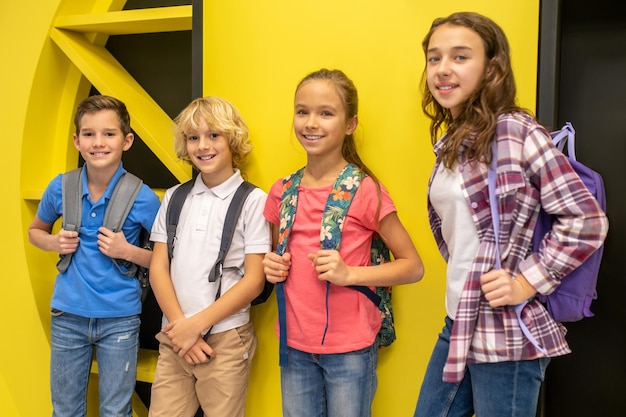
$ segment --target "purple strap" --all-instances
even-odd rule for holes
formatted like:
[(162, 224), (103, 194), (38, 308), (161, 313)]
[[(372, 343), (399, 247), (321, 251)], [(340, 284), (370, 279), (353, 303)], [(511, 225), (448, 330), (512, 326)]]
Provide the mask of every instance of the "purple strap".
[[(492, 145), (492, 161), (488, 170), (488, 182), (489, 198), (492, 221), (494, 231), (496, 256), (495, 269), (502, 269), (501, 262), (501, 257), (499, 247), (499, 214), (496, 196), (496, 191), (497, 155), (497, 140), (494, 138)], [(515, 306), (515, 311), (520, 328), (525, 336), (539, 351), (545, 355), (547, 354), (547, 350), (539, 345), (539, 343), (533, 336), (521, 317), (521, 312), (528, 302), (527, 300)]]
[(564, 141), (567, 141), (568, 149), (568, 157), (571, 159), (576, 160), (575, 151), (575, 131), (571, 123), (572, 122), (567, 122), (561, 130), (552, 133), (552, 140), (554, 145), (562, 152), (564, 147)]

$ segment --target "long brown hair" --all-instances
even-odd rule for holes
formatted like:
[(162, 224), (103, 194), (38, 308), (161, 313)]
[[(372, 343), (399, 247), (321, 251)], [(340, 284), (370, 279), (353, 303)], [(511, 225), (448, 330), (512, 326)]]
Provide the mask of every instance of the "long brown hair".
[(511, 64), (509, 43), (503, 30), (491, 19), (473, 12), (458, 12), (444, 18), (435, 19), (421, 45), (426, 55), (432, 34), (444, 24), (465, 27), (477, 33), (484, 43), (486, 58), (485, 72), (482, 81), (467, 101), (458, 116), (453, 119), (450, 110), (443, 107), (434, 99), (426, 82), (426, 69), (422, 78), (423, 91), (422, 108), (425, 114), (431, 119), (430, 132), (432, 144), (436, 143), (443, 130), (448, 129), (446, 138), (442, 150), (442, 159), (445, 167), (450, 168), (457, 162), (459, 148), (464, 141), (470, 138), (471, 144), (467, 151), (467, 160), (491, 161), (491, 143), (495, 134), (498, 116), (505, 113), (522, 112), (530, 114), (528, 110), (520, 108), (516, 103), (516, 86)]

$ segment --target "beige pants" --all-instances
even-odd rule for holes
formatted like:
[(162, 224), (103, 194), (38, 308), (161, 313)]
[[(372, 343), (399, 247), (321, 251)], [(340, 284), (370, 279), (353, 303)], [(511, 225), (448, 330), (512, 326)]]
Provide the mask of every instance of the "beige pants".
[(252, 360), (258, 343), (251, 322), (238, 328), (215, 334), (209, 336), (207, 342), (217, 354), (206, 364), (191, 365), (173, 351), (171, 343), (166, 335), (160, 333), (156, 336), (160, 343), (158, 360), (152, 389), (149, 413), (149, 417), (193, 417), (201, 405), (205, 416), (244, 417), (246, 394)]

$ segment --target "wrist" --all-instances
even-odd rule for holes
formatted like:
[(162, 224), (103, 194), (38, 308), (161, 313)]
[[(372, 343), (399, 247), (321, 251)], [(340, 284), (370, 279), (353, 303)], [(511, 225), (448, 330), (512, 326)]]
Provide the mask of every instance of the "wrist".
[(520, 274), (514, 277), (515, 287), (516, 288), (515, 293), (515, 304), (519, 304), (533, 297), (537, 292), (528, 282), (523, 275)]

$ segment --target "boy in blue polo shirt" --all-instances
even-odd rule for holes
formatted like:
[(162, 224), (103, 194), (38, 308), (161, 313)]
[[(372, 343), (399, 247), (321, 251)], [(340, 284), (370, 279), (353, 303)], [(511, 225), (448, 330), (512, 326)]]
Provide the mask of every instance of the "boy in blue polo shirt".
[(117, 234), (102, 226), (105, 211), (116, 183), (126, 171), (121, 162), (122, 154), (132, 146), (134, 137), (130, 127), (130, 117), (124, 103), (113, 97), (96, 95), (87, 98), (78, 106), (74, 119), (76, 130), (72, 140), (85, 162), (82, 172), (82, 220), (79, 232), (63, 230), (53, 234), (53, 224), (63, 215), (62, 192), (62, 174), (55, 177), (45, 190), (36, 215), (29, 228), (29, 241), (40, 249), (72, 255), (69, 267), (57, 275), (51, 301), (51, 360), (50, 379), (54, 417), (85, 415), (87, 386), (93, 353), (95, 349), (99, 365), (100, 416), (132, 416), (131, 399), (135, 384), (141, 305), (140, 297), (141, 291), (138, 280), (124, 276), (112, 259), (122, 259), (148, 268), (152, 252), (138, 246), (141, 229), (150, 230), (160, 204), (159, 199), (147, 185), (143, 185), (121, 230)]

